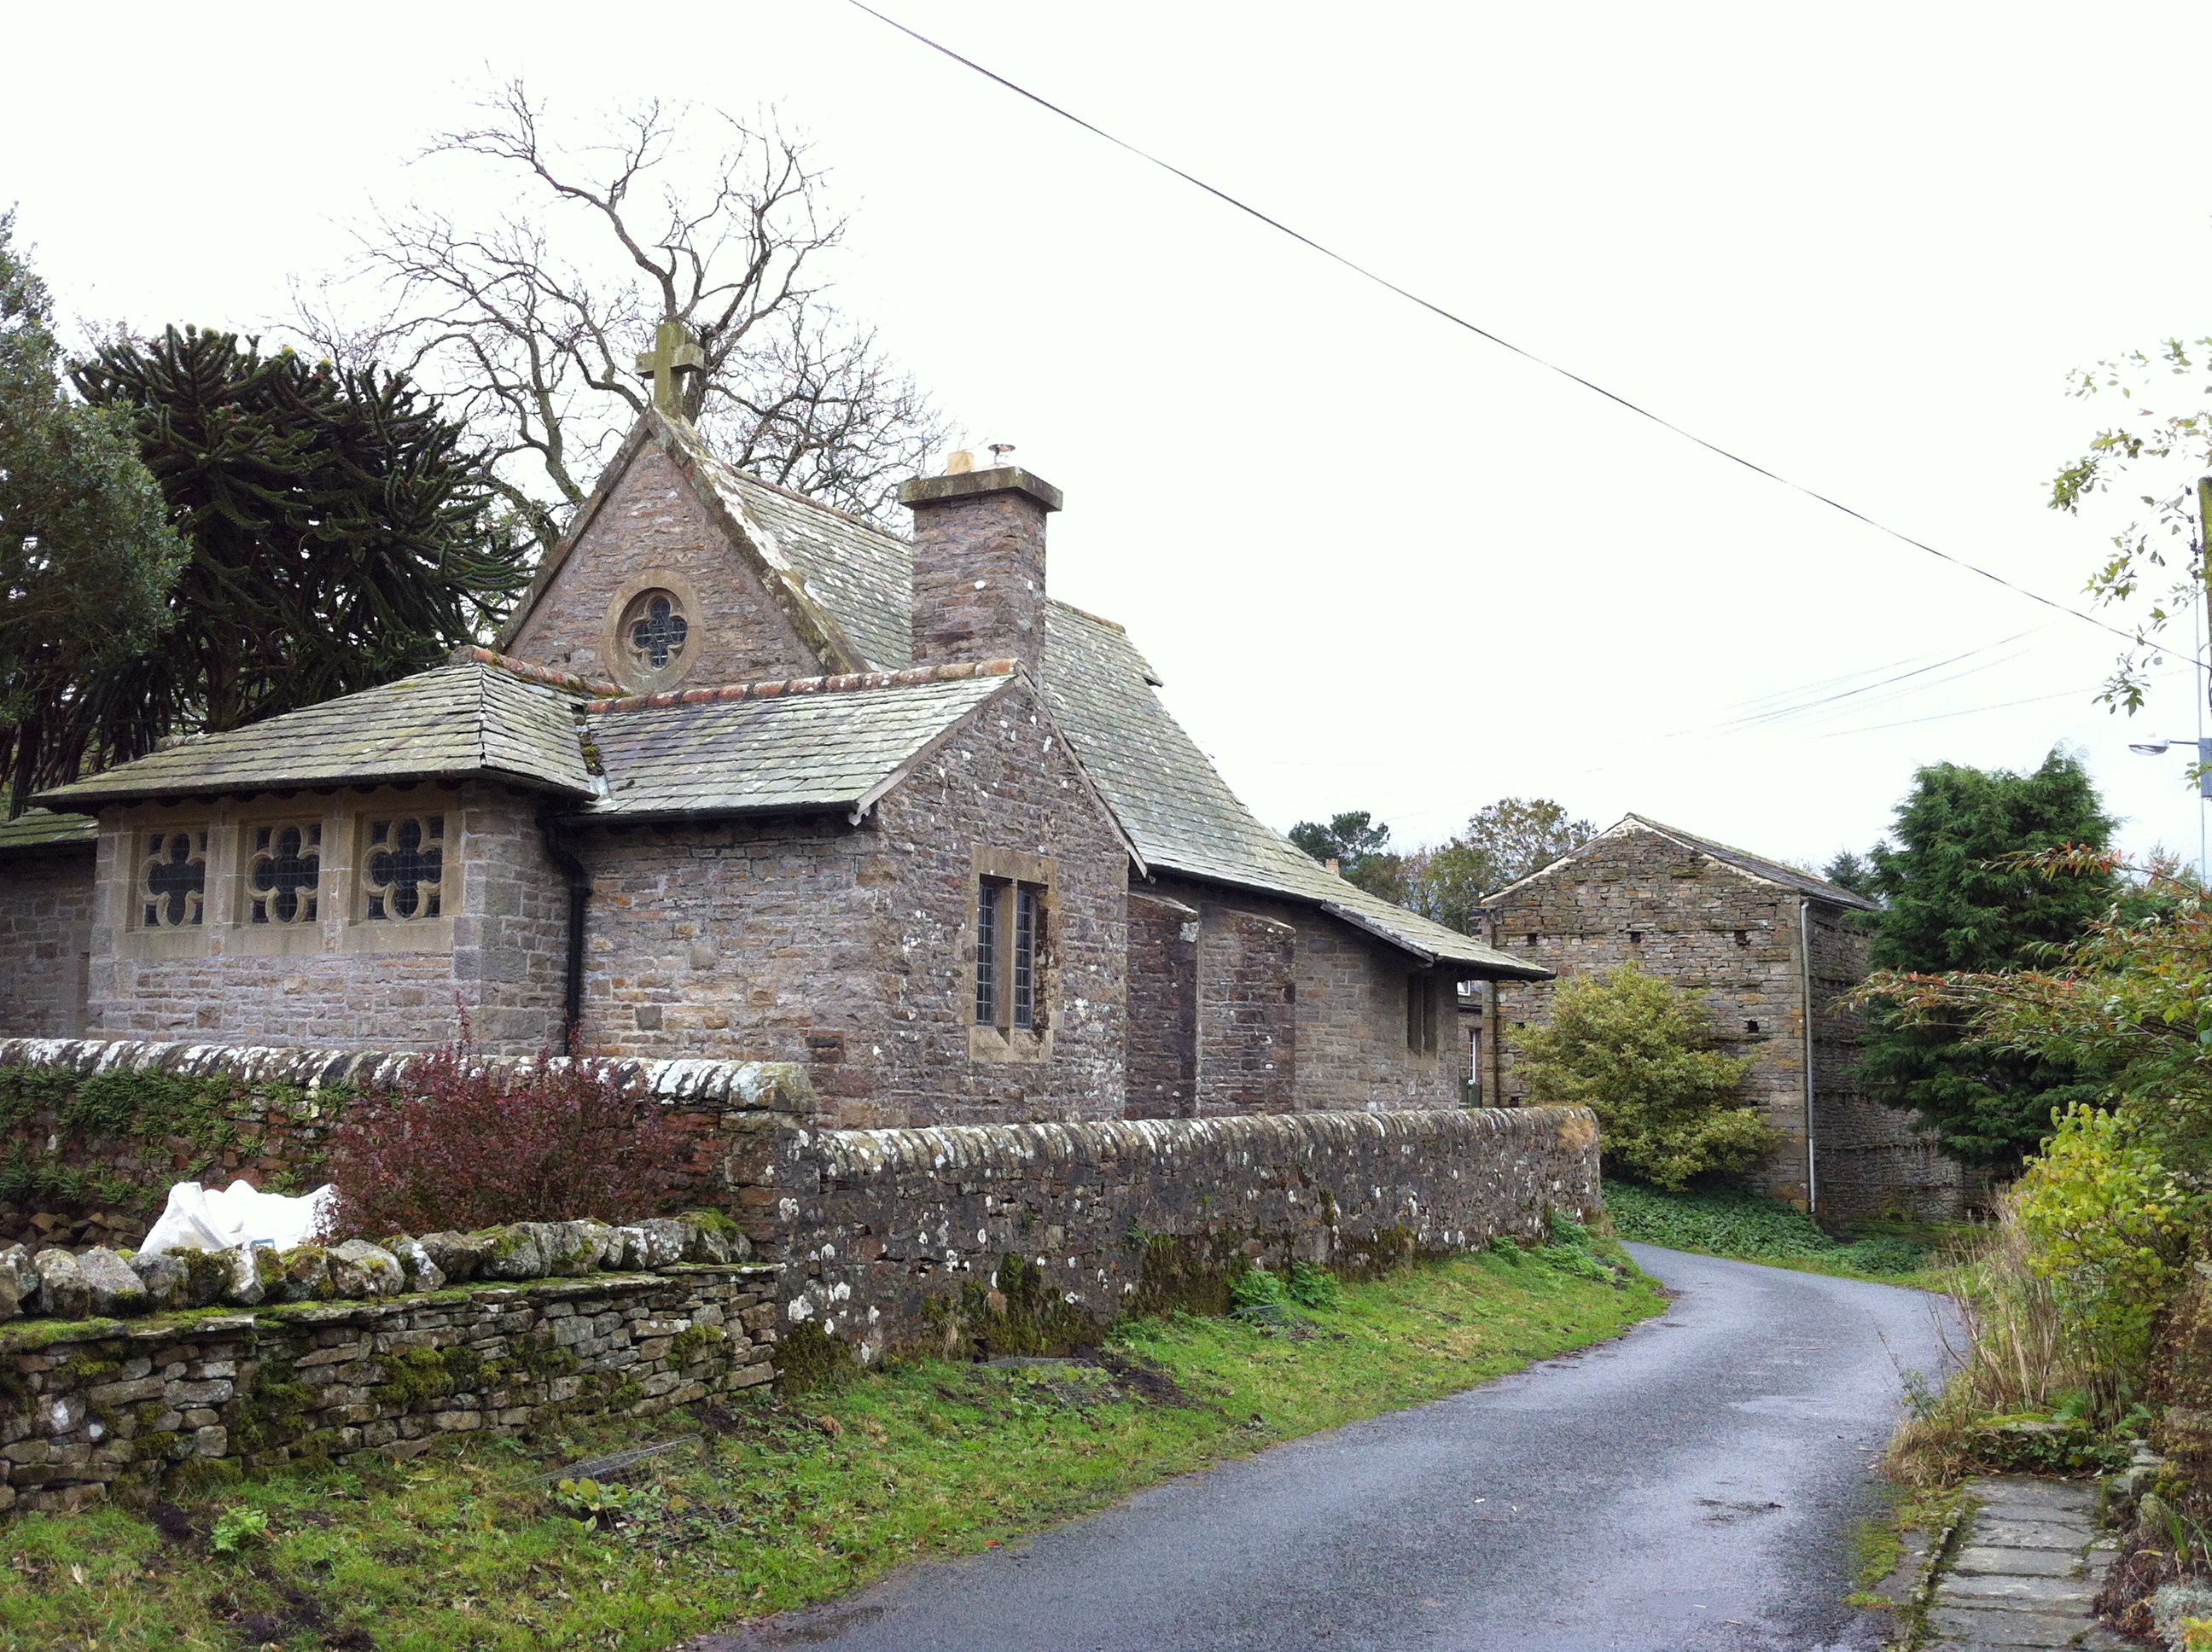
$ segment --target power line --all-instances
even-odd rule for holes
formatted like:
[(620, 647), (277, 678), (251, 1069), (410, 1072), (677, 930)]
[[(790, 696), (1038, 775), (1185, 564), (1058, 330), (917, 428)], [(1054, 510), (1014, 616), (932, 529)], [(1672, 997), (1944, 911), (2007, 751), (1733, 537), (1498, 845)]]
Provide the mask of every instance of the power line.
[(2002, 575), (1905, 533), (1832, 496), (1794, 480), (1693, 432), (1632, 400), (1492, 331), (1396, 282), (1296, 228), (969, 58), (860, 0), (849, 0), (860, 10), (987, 79), (1172, 175), (1441, 319), (1520, 356), (1727, 460), (1838, 512), (1905, 544), (1978, 575), (2048, 608), (2082, 621), (2141, 647), (2143, 638), (2014, 582)]

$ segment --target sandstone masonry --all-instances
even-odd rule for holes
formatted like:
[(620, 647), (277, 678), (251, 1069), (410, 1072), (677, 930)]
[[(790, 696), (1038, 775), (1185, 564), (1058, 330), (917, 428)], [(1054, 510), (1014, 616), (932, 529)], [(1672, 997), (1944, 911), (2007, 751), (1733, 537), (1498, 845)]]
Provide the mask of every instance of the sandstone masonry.
[[(1852, 916), (1868, 902), (1809, 875), (1632, 816), (1551, 866), (1489, 898), (1483, 904), (1498, 944), (1549, 965), (1564, 979), (1631, 964), (1697, 994), (1718, 1027), (1724, 1049), (1753, 1060), (1745, 1090), (1783, 1139), (1753, 1175), (1762, 1191), (1805, 1207), (1816, 1194), (1820, 1214), (1843, 1221), (1898, 1211), (1929, 1220), (1957, 1217), (1972, 1187), (1970, 1175), (1900, 1115), (1866, 1097), (1853, 1077), (1863, 1022), (1838, 999), (1867, 976), (1866, 939)], [(1514, 1034), (1549, 1021), (1552, 986), (1501, 983), (1496, 990), (1504, 1047), (1491, 1053), (1507, 1102), (1525, 1098), (1527, 1085), (1513, 1068)], [(1813, 1067), (1808, 1120), (1808, 1047)]]

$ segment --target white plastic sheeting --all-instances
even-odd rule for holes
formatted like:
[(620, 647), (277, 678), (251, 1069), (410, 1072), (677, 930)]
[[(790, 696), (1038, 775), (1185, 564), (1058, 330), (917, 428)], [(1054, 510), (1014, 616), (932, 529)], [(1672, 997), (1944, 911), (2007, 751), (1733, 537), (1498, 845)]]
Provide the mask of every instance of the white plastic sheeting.
[(328, 1184), (307, 1195), (295, 1198), (261, 1191), (242, 1179), (219, 1191), (208, 1190), (197, 1182), (181, 1182), (172, 1187), (164, 1212), (136, 1253), (146, 1257), (179, 1249), (226, 1250), (243, 1246), (272, 1245), (281, 1249), (305, 1242), (314, 1234), (336, 1201), (336, 1188)]

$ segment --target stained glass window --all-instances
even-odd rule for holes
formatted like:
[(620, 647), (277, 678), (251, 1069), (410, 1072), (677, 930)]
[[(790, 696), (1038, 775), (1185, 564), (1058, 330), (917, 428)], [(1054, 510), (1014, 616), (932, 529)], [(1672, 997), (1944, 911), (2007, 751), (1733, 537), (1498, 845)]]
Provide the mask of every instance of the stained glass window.
[(634, 602), (628, 628), (629, 642), (638, 667), (653, 674), (665, 671), (683, 651), (690, 628), (676, 599), (667, 592), (651, 592)]
[(369, 825), (364, 915), (368, 920), (406, 920), (441, 915), (444, 819), (441, 814), (420, 817), (371, 820)]
[(318, 823), (302, 825), (258, 826), (252, 829), (252, 851), (248, 867), (249, 921), (254, 924), (313, 922), (318, 917), (321, 825)]
[(142, 923), (148, 927), (177, 927), (199, 925), (203, 922), (206, 870), (207, 831), (189, 829), (151, 833), (141, 865)]

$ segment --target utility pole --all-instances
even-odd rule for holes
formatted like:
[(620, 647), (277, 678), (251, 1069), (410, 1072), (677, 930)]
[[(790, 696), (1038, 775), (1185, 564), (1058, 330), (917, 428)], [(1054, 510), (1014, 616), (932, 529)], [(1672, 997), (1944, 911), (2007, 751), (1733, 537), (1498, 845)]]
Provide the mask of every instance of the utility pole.
[[(2199, 520), (2196, 547), (2197, 587), (2195, 635), (2197, 660), (2204, 661), (2212, 613), (2212, 476), (2201, 477), (2197, 487)], [(2200, 847), (2198, 874), (2200, 884), (2212, 880), (2212, 858), (2208, 858), (2206, 799), (2212, 797), (2212, 742), (2206, 738), (2207, 703), (2212, 703), (2212, 666), (2201, 665), (2203, 691), (2197, 697), (2197, 730), (2199, 767), (2199, 801)]]

